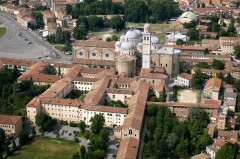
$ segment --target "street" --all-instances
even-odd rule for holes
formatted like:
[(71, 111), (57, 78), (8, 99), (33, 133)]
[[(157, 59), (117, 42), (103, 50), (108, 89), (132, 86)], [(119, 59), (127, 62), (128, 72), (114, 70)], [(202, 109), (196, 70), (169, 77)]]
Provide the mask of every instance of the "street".
[[(0, 26), (5, 26), (7, 30), (5, 35), (1, 38), (0, 39), (0, 56), (3, 57), (14, 58), (27, 59), (34, 60), (41, 59), (39, 60), (59, 61), (63, 61), (69, 63), (71, 62), (71, 56), (63, 54), (62, 52), (54, 48), (38, 34), (38, 32), (31, 31), (17, 23), (17, 22), (14, 15), (3, 13), (0, 12), (0, 21), (4, 23)], [(22, 36), (32, 42), (32, 44), (28, 44), (19, 36), (18, 35), (21, 31), (22, 35)]]

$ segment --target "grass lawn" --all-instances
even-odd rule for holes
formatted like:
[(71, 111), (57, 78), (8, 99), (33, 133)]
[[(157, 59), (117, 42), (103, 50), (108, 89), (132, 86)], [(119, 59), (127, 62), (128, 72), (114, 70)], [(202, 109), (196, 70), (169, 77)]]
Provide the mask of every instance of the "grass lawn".
[(53, 45), (54, 47), (55, 48), (61, 51), (64, 51), (65, 47), (65, 45)]
[(0, 27), (0, 39), (6, 32), (6, 28), (2, 27)]
[(69, 141), (53, 139), (40, 137), (36, 137), (32, 142), (27, 145), (22, 147), (19, 151), (16, 151), (13, 155), (8, 158), (11, 159), (71, 159), (69, 158), (73, 155), (72, 154), (79, 151), (79, 144), (73, 141)]

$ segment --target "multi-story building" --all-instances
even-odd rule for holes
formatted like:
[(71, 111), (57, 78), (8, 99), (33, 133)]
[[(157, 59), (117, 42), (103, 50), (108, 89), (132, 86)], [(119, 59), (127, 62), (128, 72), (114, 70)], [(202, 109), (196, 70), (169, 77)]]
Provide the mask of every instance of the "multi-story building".
[(21, 116), (17, 116), (7, 115), (0, 114), (0, 128), (2, 128), (5, 132), (6, 135), (10, 136), (14, 135), (12, 136), (19, 136), (22, 131), (23, 127), (22, 122), (22, 118)]
[(188, 86), (186, 87), (190, 86), (192, 77), (192, 75), (185, 73), (181, 73), (183, 74), (179, 74), (175, 80), (176, 81), (174, 81), (176, 85), (181, 86)]
[(206, 82), (203, 92), (204, 98), (215, 99), (213, 100), (218, 100), (220, 90), (222, 82), (222, 80), (218, 78), (214, 77), (215, 78), (211, 78)]

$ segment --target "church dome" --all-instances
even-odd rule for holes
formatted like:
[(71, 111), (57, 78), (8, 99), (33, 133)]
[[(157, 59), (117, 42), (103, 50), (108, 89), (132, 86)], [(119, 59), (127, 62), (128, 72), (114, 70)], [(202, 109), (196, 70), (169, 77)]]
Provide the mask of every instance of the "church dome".
[(138, 37), (141, 37), (142, 36), (142, 32), (136, 29), (134, 30), (138, 35)]
[(122, 42), (121, 41), (117, 41), (115, 44), (115, 46), (121, 46)]
[(130, 39), (138, 39), (139, 37), (137, 32), (131, 29), (132, 30), (130, 30), (126, 33), (125, 38)]
[(134, 49), (134, 46), (132, 42), (123, 42), (121, 45), (121, 49), (124, 50), (130, 50)]
[(121, 42), (125, 41), (125, 35), (121, 35), (120, 40)]
[(160, 44), (159, 38), (155, 36), (152, 36), (151, 39), (151, 43), (154, 44)]

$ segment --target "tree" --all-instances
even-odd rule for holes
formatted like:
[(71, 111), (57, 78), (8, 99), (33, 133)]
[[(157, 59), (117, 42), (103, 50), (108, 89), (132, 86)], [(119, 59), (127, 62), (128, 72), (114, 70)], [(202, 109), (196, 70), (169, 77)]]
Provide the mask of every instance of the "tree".
[(126, 3), (125, 8), (125, 14), (124, 12), (125, 20), (127, 21), (134, 22), (138, 23), (136, 22), (146, 22), (147, 18), (148, 8), (146, 4), (143, 0), (136, 0), (134, 1), (128, 1), (130, 2)]
[(66, 7), (66, 14), (68, 15), (72, 14), (72, 9), (73, 9), (71, 5), (67, 4)]
[(226, 84), (234, 84), (235, 82), (235, 77), (234, 79), (230, 73), (228, 73), (225, 79)]
[(102, 150), (98, 149), (94, 151), (94, 159), (104, 159), (105, 155), (105, 152)]
[(234, 88), (236, 88), (239, 92), (240, 90), (240, 80), (236, 80), (236, 82), (234, 84)]
[(222, 158), (227, 159), (234, 159), (236, 155), (236, 151), (233, 144), (232, 144), (228, 142), (229, 143), (226, 143), (223, 147), (222, 145), (221, 149), (216, 152), (216, 154), (215, 159), (224, 159)]
[(212, 27), (212, 32), (219, 32), (221, 27), (218, 23), (214, 23)]
[(17, 148), (16, 143), (14, 137), (12, 140), (12, 147), (13, 151), (17, 150)]
[(236, 59), (240, 59), (240, 45), (236, 46), (234, 48), (234, 55)]
[(114, 34), (111, 39), (113, 40), (111, 41), (118, 41), (118, 36)]
[(112, 29), (116, 29), (116, 31), (120, 31), (121, 30), (125, 27), (125, 23), (123, 19), (119, 16), (115, 16), (110, 20), (110, 24), (112, 28)]
[(194, 28), (190, 28), (186, 35), (190, 37), (190, 40), (195, 40), (199, 39), (199, 31)]
[(36, 20), (36, 29), (39, 29), (44, 27), (43, 16), (44, 15), (40, 12), (34, 12), (32, 16), (34, 17), (32, 18)]
[(161, 96), (161, 100), (162, 102), (166, 102), (166, 98), (167, 94), (166, 96), (165, 85), (163, 88), (163, 92)]
[(208, 48), (205, 48), (204, 53), (205, 54), (209, 54), (209, 52)]
[(86, 28), (87, 27), (83, 24), (79, 25), (78, 27), (76, 26), (73, 31), (73, 35), (75, 39), (79, 40), (83, 40), (86, 39), (87, 32)]
[(29, 140), (29, 134), (26, 132), (21, 132), (19, 136), (19, 145), (20, 147), (27, 143)]
[(5, 154), (7, 157), (10, 153), (8, 142), (8, 140), (5, 145)]
[(202, 70), (198, 69), (196, 70), (195, 71), (195, 72), (192, 78), (192, 87), (198, 89), (202, 89), (203, 87), (203, 85), (205, 81), (205, 75), (200, 71)]
[(64, 37), (63, 32), (61, 27), (58, 27), (56, 30), (55, 38), (55, 42), (58, 44), (60, 44), (64, 43)]
[(78, 152), (75, 152), (70, 159), (80, 159), (80, 156)]
[(99, 135), (102, 139), (103, 141), (107, 142), (109, 139), (109, 131), (106, 129), (101, 129)]
[(104, 27), (103, 18), (95, 16), (90, 16), (89, 18), (88, 16), (88, 21), (89, 29), (92, 31), (96, 31)]
[(188, 141), (183, 139), (183, 137), (180, 142), (176, 147), (176, 153), (179, 158), (188, 158), (189, 157), (188, 152)]
[(43, 74), (52, 75), (56, 75), (57, 73), (54, 67), (54, 65), (53, 67), (50, 63), (49, 65), (45, 66), (43, 70), (42, 71)]
[(225, 64), (220, 60), (213, 59), (215, 60), (212, 62), (212, 67), (217, 70), (223, 70), (225, 66)]
[(51, 117), (44, 113), (40, 113), (35, 116), (36, 125), (41, 127), (42, 130), (45, 131), (52, 125), (53, 121)]
[(182, 45), (186, 43), (181, 39), (177, 39), (176, 44), (177, 45)]
[(31, 132), (33, 137), (36, 136), (36, 131), (34, 126), (33, 125)]
[(84, 121), (80, 121), (78, 125), (78, 126), (82, 133), (84, 133), (86, 127), (86, 123)]
[(197, 68), (204, 68), (208, 69), (209, 67), (208, 63), (204, 62), (200, 62), (195, 65)]
[(95, 134), (99, 134), (100, 131), (103, 127), (105, 120), (103, 116), (99, 114), (97, 114), (92, 118), (90, 120), (91, 124), (92, 122), (91, 127), (91, 131)]
[(16, 65), (14, 65), (14, 68), (12, 74), (13, 74), (13, 78), (16, 79), (21, 75)]
[(217, 78), (224, 80), (224, 74), (222, 72), (218, 72), (220, 73), (217, 73)]
[(81, 145), (80, 150), (80, 157), (83, 158), (84, 158), (86, 153), (86, 149), (84, 145)]

